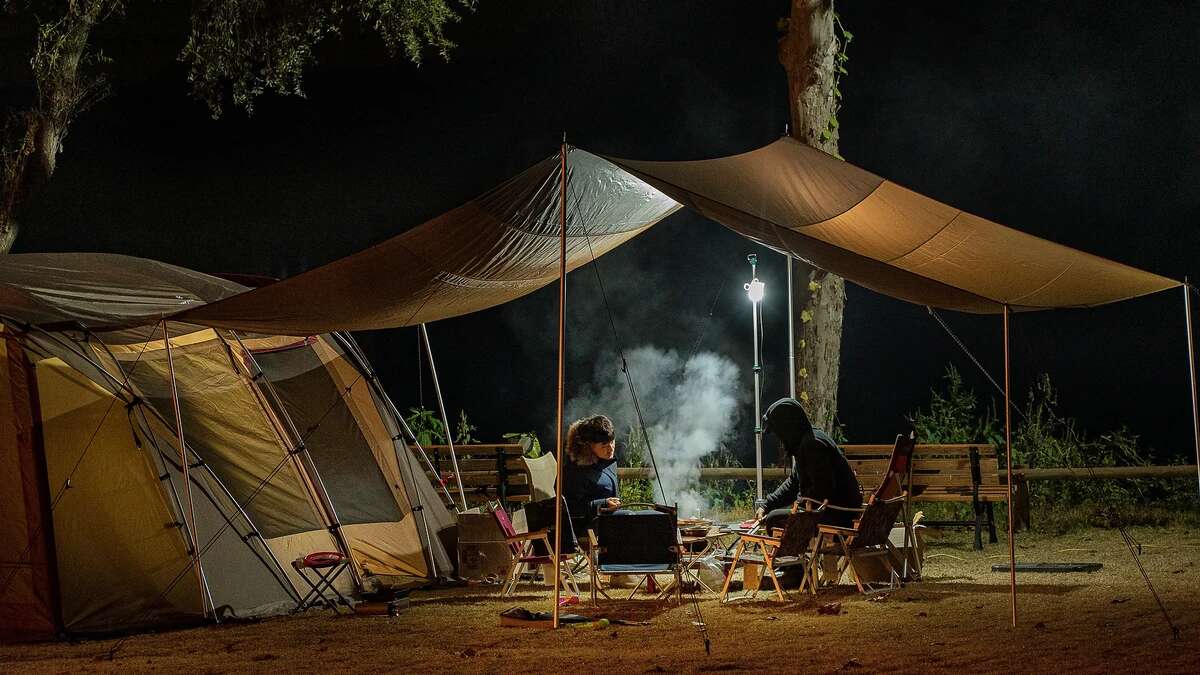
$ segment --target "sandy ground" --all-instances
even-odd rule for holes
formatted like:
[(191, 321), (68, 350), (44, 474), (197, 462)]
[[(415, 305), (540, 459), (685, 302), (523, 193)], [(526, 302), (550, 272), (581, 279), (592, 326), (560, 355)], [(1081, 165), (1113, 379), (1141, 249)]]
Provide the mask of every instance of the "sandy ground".
[[(500, 599), (494, 587), (470, 587), (415, 594), (411, 608), (399, 617), (335, 617), (326, 611), (257, 622), (132, 636), (109, 658), (115, 640), (0, 646), (0, 671), (60, 673), (84, 671), (265, 672), (490, 672), (619, 673), (731, 671), (800, 672), (957, 670), (963, 672), (1200, 672), (1200, 532), (1144, 529), (1132, 532), (1145, 546), (1142, 559), (1182, 636), (1176, 642), (1116, 531), (1093, 530), (1076, 535), (1053, 538), (1029, 535), (1019, 538), (1018, 561), (1098, 561), (1105, 569), (1091, 574), (1019, 574), (1019, 627), (1009, 628), (1007, 573), (991, 573), (990, 564), (1007, 559), (1004, 543), (975, 552), (958, 535), (929, 547), (925, 579), (875, 600), (844, 587), (783, 603), (761, 600), (720, 605), (714, 596), (701, 596), (700, 606), (712, 641), (712, 654), (707, 656), (690, 605), (661, 605), (650, 599), (604, 602), (597, 608), (581, 604), (579, 613), (650, 622), (646, 625), (552, 631), (498, 626), (498, 612), (515, 605), (548, 610), (547, 591), (527, 585), (516, 598)], [(819, 605), (841, 601), (840, 615), (818, 614)]]

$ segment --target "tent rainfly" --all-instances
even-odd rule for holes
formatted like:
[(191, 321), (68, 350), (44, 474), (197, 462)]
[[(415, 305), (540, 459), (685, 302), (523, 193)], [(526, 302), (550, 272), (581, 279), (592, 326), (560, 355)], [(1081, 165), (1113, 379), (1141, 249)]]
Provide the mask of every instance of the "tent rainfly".
[[(339, 334), (293, 337), (247, 335), (173, 323), (169, 351), (153, 314), (242, 292), (244, 287), (169, 265), (123, 256), (27, 253), (0, 258), (0, 538), (8, 544), (0, 561), (0, 639), (28, 639), (140, 629), (229, 616), (255, 616), (289, 610), (307, 588), (288, 562), (314, 550), (340, 550), (352, 558), (351, 573), (339, 579), (343, 591), (400, 588), (449, 571), (451, 563), (438, 536), (454, 522), (402, 441), (388, 403), (351, 339)], [(186, 433), (182, 454), (176, 427), (176, 409)], [(121, 323), (127, 328), (90, 328)]]

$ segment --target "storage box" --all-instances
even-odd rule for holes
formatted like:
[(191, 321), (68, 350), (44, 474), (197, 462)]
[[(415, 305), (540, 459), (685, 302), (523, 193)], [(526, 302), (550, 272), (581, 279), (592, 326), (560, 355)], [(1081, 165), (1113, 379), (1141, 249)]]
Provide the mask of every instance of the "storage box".
[(507, 573), (512, 559), (512, 555), (499, 526), (491, 513), (467, 513), (458, 514), (458, 572), (461, 577), (469, 579), (482, 579), (492, 576), (503, 579)]

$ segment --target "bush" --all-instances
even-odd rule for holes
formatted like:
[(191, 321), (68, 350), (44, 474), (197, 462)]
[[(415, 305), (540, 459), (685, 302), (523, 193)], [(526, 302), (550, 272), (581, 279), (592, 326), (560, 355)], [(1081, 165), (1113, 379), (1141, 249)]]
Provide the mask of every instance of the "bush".
[[(645, 439), (641, 432), (631, 427), (627, 435), (627, 440), (623, 448), (623, 456), (619, 458), (619, 465), (631, 468), (641, 468), (647, 466), (648, 458)], [(652, 503), (656, 501), (654, 488), (652, 480), (647, 478), (627, 479), (620, 481), (619, 492), (619, 497), (623, 503)]]

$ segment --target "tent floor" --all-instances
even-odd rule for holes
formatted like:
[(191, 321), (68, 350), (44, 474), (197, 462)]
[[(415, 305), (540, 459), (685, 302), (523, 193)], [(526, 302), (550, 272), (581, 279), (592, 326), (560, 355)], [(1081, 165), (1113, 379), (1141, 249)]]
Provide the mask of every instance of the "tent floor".
[[(322, 664), (343, 664), (357, 671), (588, 672), (666, 672), (745, 669), (759, 672), (834, 671), (861, 666), (862, 672), (944, 670), (965, 672), (1048, 671), (1069, 668), (1098, 672), (1132, 671), (1153, 664), (1154, 672), (1193, 672), (1200, 640), (1200, 532), (1177, 529), (1136, 529), (1133, 534), (1146, 546), (1142, 560), (1177, 623), (1183, 626), (1183, 641), (1173, 644), (1168, 628), (1115, 531), (1093, 530), (1057, 537), (1030, 535), (1020, 537), (1019, 560), (1103, 561), (1104, 569), (1089, 574), (1019, 575), (1020, 626), (1009, 629), (1008, 575), (990, 572), (991, 564), (1007, 556), (1004, 543), (973, 552), (968, 537), (952, 534), (929, 545), (925, 581), (909, 585), (876, 602), (845, 587), (781, 604), (764, 599), (720, 606), (713, 595), (701, 596), (701, 606), (712, 640), (712, 654), (706, 658), (689, 603), (660, 605), (649, 599), (606, 602), (593, 609), (586, 600), (568, 611), (650, 623), (643, 626), (611, 626), (601, 630), (566, 629), (556, 632), (500, 628), (498, 613), (514, 605), (548, 610), (548, 592), (525, 585), (515, 598), (501, 599), (495, 587), (467, 587), (412, 594), (412, 608), (398, 616), (338, 617), (322, 611), (246, 624), (132, 636), (111, 661), (102, 659), (114, 640), (0, 646), (0, 661), (8, 672), (119, 671), (300, 671)], [(819, 615), (816, 608), (831, 601), (843, 602), (840, 615)]]

